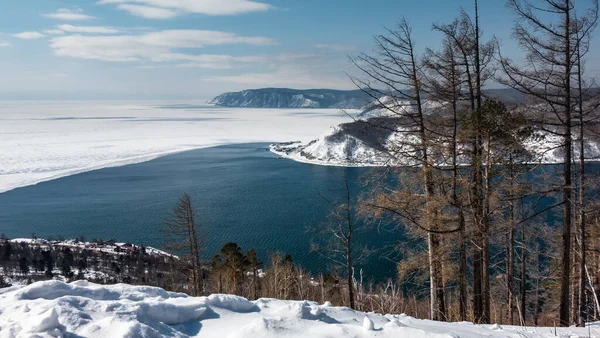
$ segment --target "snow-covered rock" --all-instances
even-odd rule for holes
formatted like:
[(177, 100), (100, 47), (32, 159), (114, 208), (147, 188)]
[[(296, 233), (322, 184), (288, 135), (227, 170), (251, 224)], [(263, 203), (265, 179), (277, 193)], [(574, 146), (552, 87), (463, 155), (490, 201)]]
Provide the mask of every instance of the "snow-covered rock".
[[(99, 285), (83, 281), (79, 281), (68, 284), (57, 281), (45, 281), (23, 286), (0, 289), (0, 337), (183, 337), (242, 337), (246, 338), (281, 337), (415, 337), (449, 338), (454, 337), (543, 337), (554, 335), (554, 328), (536, 328), (490, 325), (474, 325), (470, 323), (446, 323), (420, 320), (404, 315), (382, 315), (371, 313), (367, 314), (344, 307), (333, 307), (327, 302), (323, 305), (307, 301), (285, 301), (273, 299), (262, 299), (252, 302), (241, 297), (229, 295), (212, 295), (208, 297), (190, 297), (184, 294), (168, 292), (159, 288), (121, 284), (113, 285)], [(591, 328), (558, 328), (557, 333), (562, 336), (587, 335), (589, 329), (594, 333), (600, 332), (600, 326), (592, 324)]]

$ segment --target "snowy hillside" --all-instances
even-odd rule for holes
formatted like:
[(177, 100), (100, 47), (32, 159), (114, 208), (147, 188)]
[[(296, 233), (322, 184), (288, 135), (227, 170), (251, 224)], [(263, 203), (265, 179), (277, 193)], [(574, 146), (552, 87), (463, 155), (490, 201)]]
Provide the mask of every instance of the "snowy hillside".
[[(79, 281), (68, 284), (58, 281), (37, 282), (25, 287), (13, 287), (0, 290), (0, 337), (216, 337), (220, 338), (231, 337), (259, 338), (270, 337), (395, 337), (429, 338), (458, 337), (545, 337), (554, 336), (554, 328), (534, 328), (493, 325), (474, 325), (470, 323), (443, 323), (416, 319), (403, 315), (383, 315), (353, 311), (345, 308), (305, 301), (283, 301), (272, 299), (262, 299), (252, 302), (240, 297), (229, 295), (212, 295), (208, 297), (190, 297), (184, 294), (168, 292), (159, 288), (121, 284), (105, 286)], [(600, 325), (594, 324), (587, 328), (557, 328), (557, 334), (583, 336), (600, 334)]]
[(369, 101), (368, 96), (360, 90), (346, 91), (321, 89), (307, 90), (299, 90), (283, 88), (266, 88), (262, 89), (257, 89), (245, 90), (238, 92), (231, 92), (222, 94), (207, 102), (218, 106), (233, 107), (274, 108), (330, 108), (353, 109), (360, 109)]
[[(383, 97), (377, 102), (370, 104), (363, 112), (358, 115), (359, 120), (331, 127), (317, 138), (307, 143), (287, 143), (271, 145), (270, 150), (279, 156), (297, 161), (322, 165), (356, 166), (415, 165), (414, 156), (420, 142), (418, 136), (414, 133), (408, 132), (402, 127), (403, 123), (398, 115), (411, 114), (415, 108), (415, 104), (409, 101), (395, 100), (389, 97)], [(522, 148), (531, 154), (535, 154), (531, 161), (549, 164), (562, 162), (563, 156), (561, 145), (561, 138), (546, 131), (540, 130), (534, 130), (528, 138), (523, 141)], [(585, 152), (586, 158), (590, 160), (600, 160), (600, 138), (587, 140)], [(445, 109), (445, 103), (425, 100), (423, 105), (424, 113), (428, 115), (438, 114)], [(574, 141), (573, 149), (574, 159), (579, 157), (579, 143)], [(440, 165), (449, 165), (447, 155), (435, 162)], [(459, 161), (467, 165), (468, 158), (459, 156)], [(384, 107), (394, 107), (398, 114)], [(468, 145), (459, 146), (462, 150), (467, 150)]]
[[(301, 143), (287, 143), (279, 145), (271, 145), (270, 150), (280, 156), (301, 162), (325, 165), (354, 166), (378, 166), (388, 164), (394, 159), (376, 142), (377, 136), (375, 131), (363, 133), (362, 137), (349, 131), (354, 127), (363, 128), (368, 128), (368, 126), (355, 123), (349, 123), (331, 127), (317, 139), (305, 144)], [(385, 135), (384, 139), (388, 138), (392, 135)]]

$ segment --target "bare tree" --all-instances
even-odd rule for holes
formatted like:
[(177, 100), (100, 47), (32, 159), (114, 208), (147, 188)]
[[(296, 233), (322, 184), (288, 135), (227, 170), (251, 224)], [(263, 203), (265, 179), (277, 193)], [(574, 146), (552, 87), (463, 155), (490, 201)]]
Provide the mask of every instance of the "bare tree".
[(598, 12), (598, 1), (593, 0), (592, 10), (586, 14), (586, 19), (579, 19), (580, 25), (575, 25), (575, 4), (573, 0), (540, 0), (538, 5), (526, 0), (508, 0), (508, 5), (517, 16), (513, 36), (526, 53), (525, 61), (520, 66), (507, 58), (501, 57), (500, 63), (504, 73), (500, 82), (530, 96), (541, 110), (534, 121), (544, 126), (547, 132), (557, 135), (562, 138), (563, 160), (563, 175), (562, 192), (563, 208), (561, 282), (560, 325), (565, 326), (570, 325), (569, 314), (569, 288), (571, 253), (571, 234), (573, 197), (572, 192), (572, 164), (573, 110), (574, 98), (572, 84), (572, 76), (576, 61), (576, 47), (580, 39), (585, 39), (594, 28)]
[(199, 230), (200, 224), (196, 219), (196, 215), (189, 195), (185, 192), (179, 199), (174, 211), (170, 214), (168, 219), (164, 223), (164, 227), (161, 231), (167, 235), (165, 243), (165, 248), (179, 254), (183, 254), (184, 260), (189, 266), (189, 271), (191, 275), (191, 281), (190, 285), (191, 293), (196, 296), (201, 295), (204, 291), (204, 284), (200, 258), (200, 254), (203, 244), (203, 235)]
[[(424, 65), (427, 71), (425, 84), (431, 100), (448, 103), (449, 116), (440, 121), (444, 128), (448, 129), (446, 133), (439, 132), (443, 144), (450, 144), (446, 147), (442, 146), (439, 153), (443, 156), (450, 151), (450, 158), (449, 163), (451, 170), (451, 174), (449, 203), (453, 210), (454, 217), (458, 226), (458, 287), (459, 318), (463, 321), (467, 320), (467, 264), (466, 245), (467, 237), (465, 216), (464, 212), (465, 206), (461, 199), (460, 164), (457, 160), (461, 154), (459, 139), (459, 130), (464, 122), (465, 112), (461, 99), (466, 80), (465, 72), (461, 66), (460, 51), (456, 44), (454, 39), (446, 35), (443, 41), (443, 46), (441, 50), (436, 52), (430, 49), (425, 50)], [(439, 109), (439, 113), (445, 113), (443, 109)]]
[(356, 209), (353, 202), (348, 177), (348, 168), (345, 168), (343, 178), (343, 202), (321, 195), (322, 198), (329, 203), (332, 209), (328, 221), (318, 226), (310, 227), (309, 231), (315, 234), (312, 245), (312, 250), (317, 252), (334, 264), (336, 266), (345, 269), (345, 272), (347, 281), (349, 305), (351, 309), (356, 309), (354, 265), (356, 261), (364, 257), (366, 250), (359, 250), (354, 239), (356, 232), (361, 230), (355, 219), (356, 217)]
[[(390, 125), (388, 120), (378, 127), (386, 128), (403, 135), (388, 145), (387, 151), (402, 162), (415, 164), (421, 167), (424, 201), (423, 217), (419, 217), (419, 227), (426, 230), (429, 255), (430, 275), (430, 317), (435, 320), (446, 320), (445, 292), (443, 285), (442, 268), (439, 251), (440, 243), (440, 235), (443, 231), (439, 229), (437, 210), (434, 206), (435, 195), (434, 168), (430, 152), (430, 129), (427, 124), (423, 99), (423, 66), (417, 55), (410, 25), (403, 18), (394, 30), (388, 29), (388, 34), (375, 37), (376, 47), (375, 57), (364, 54), (352, 60), (354, 64), (364, 75), (364, 80), (353, 76), (352, 80), (355, 84), (374, 99), (377, 105), (396, 118), (398, 125)], [(384, 86), (386, 91), (377, 88)]]
[[(480, 43), (482, 33), (479, 26), (478, 0), (474, 0), (474, 7), (475, 16), (473, 20), (466, 11), (462, 10), (460, 17), (449, 24), (434, 24), (433, 29), (443, 33), (451, 42), (458, 58), (462, 82), (467, 89), (461, 92), (461, 99), (465, 100), (470, 103), (470, 114), (474, 123), (480, 120), (480, 110), (483, 100), (483, 87), (485, 83), (493, 74), (491, 66), (495, 49), (493, 42)], [(473, 311), (476, 322), (488, 322), (490, 306), (489, 271), (489, 249), (487, 245), (487, 232), (489, 228), (489, 220), (486, 216), (487, 191), (484, 186), (485, 179), (484, 152), (482, 135), (474, 134), (471, 143), (470, 165), (471, 181), (469, 200), (469, 205), (471, 210), (473, 229), (472, 244), (473, 284)]]

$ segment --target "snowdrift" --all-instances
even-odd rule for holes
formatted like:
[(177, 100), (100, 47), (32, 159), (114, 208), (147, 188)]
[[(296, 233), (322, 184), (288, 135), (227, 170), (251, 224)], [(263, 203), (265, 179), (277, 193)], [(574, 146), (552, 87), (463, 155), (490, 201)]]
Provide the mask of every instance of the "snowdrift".
[[(44, 281), (21, 287), (13, 287), (0, 290), (0, 337), (226, 337), (432, 337), (537, 337), (554, 336), (554, 328), (502, 327), (498, 325), (474, 325), (470, 323), (443, 323), (415, 319), (405, 315), (382, 315), (355, 311), (342, 307), (333, 307), (327, 302), (323, 305), (306, 301), (284, 301), (273, 299), (262, 299), (252, 302), (240, 297), (231, 295), (212, 295), (208, 297), (190, 297), (181, 293), (168, 292), (159, 288), (120, 284), (107, 286), (78, 281), (69, 284), (58, 281)], [(570, 328), (558, 329), (558, 335), (575, 335), (600, 334), (600, 325), (586, 328)]]

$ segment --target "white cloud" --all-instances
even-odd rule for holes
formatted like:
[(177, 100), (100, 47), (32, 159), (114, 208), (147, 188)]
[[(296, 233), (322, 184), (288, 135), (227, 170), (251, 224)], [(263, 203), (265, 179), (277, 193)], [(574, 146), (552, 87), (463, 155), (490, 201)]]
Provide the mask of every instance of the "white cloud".
[(79, 8), (74, 10), (62, 8), (63, 9), (59, 9), (54, 13), (44, 14), (43, 16), (48, 18), (71, 21), (86, 20), (94, 19), (94, 17), (89, 15), (83, 14), (83, 10)]
[(157, 62), (166, 61), (190, 61), (186, 63), (177, 64), (176, 67), (181, 68), (198, 68), (221, 69), (228, 69), (233, 67), (242, 63), (257, 63), (266, 61), (268, 57), (260, 56), (242, 56), (220, 55), (211, 55), (207, 54), (199, 55), (194, 55), (175, 53), (161, 54), (152, 60)]
[(16, 34), (13, 34), (14, 37), (22, 39), (30, 40), (42, 38), (47, 36), (46, 35), (38, 32), (36, 31), (30, 31), (28, 32), (24, 32)]
[(316, 54), (295, 54), (283, 53), (285, 54), (280, 54), (275, 56), (274, 59), (278, 61), (285, 62), (295, 61), (306, 60), (317, 60), (321, 58), (323, 56)]
[[(52, 38), (50, 45), (56, 55), (117, 62), (125, 62), (151, 60), (157, 62), (178, 60), (197, 61), (199, 60), (191, 60), (194, 56), (185, 54), (171, 53), (174, 48), (200, 48), (211, 45), (238, 44), (246, 44), (262, 46), (276, 44), (275, 40), (266, 37), (256, 36), (241, 36), (231, 33), (217, 31), (195, 30), (167, 30), (137, 35), (97, 36), (69, 35)], [(181, 55), (186, 55), (186, 60)]]
[(261, 12), (269, 10), (272, 6), (262, 2), (251, 0), (100, 0), (97, 4), (127, 4), (131, 6), (136, 3), (146, 8), (122, 7), (125, 5), (120, 5), (119, 8), (128, 11), (132, 14), (149, 18), (158, 18), (165, 19), (159, 15), (167, 15), (167, 12), (153, 12), (158, 15), (154, 17), (147, 15), (152, 12), (150, 8), (168, 10), (172, 16), (185, 13), (193, 13), (209, 15), (235, 15), (253, 12)]
[(116, 7), (126, 11), (133, 15), (138, 16), (149, 19), (169, 19), (174, 17), (178, 15), (177, 12), (169, 9), (147, 6), (143, 5), (125, 4), (121, 4)]
[(320, 49), (323, 49), (341, 52), (348, 51), (353, 51), (357, 49), (357, 46), (353, 45), (335, 44), (318, 44), (314, 46)]
[(6, 41), (0, 41), (0, 47), (11, 47), (12, 45), (12, 44)]
[(354, 88), (351, 82), (344, 75), (335, 73), (327, 74), (322, 71), (298, 68), (289, 66), (282, 66), (271, 72), (253, 73), (247, 73), (230, 76), (217, 76), (206, 79), (207, 81), (216, 82), (232, 83), (249, 87), (292, 87), (300, 89), (317, 88), (327, 88), (350, 89)]
[(66, 33), (62, 30), (58, 29), (47, 29), (43, 31), (44, 34), (51, 35), (63, 35)]
[(72, 33), (87, 33), (94, 34), (92, 33), (103, 34), (115, 34), (119, 32), (119, 30), (110, 27), (96, 26), (76, 26), (65, 24), (57, 26), (62, 31)]
[(183, 68), (201, 68), (226, 69), (245, 64), (254, 63), (258, 63), (272, 66), (282, 62), (284, 63), (302, 60), (314, 60), (319, 58), (320, 56), (312, 54), (289, 54), (267, 55), (242, 56), (220, 55), (194, 55), (174, 53), (160, 55), (152, 60), (156, 62), (165, 61), (190, 61), (186, 63), (177, 64), (176, 67)]

